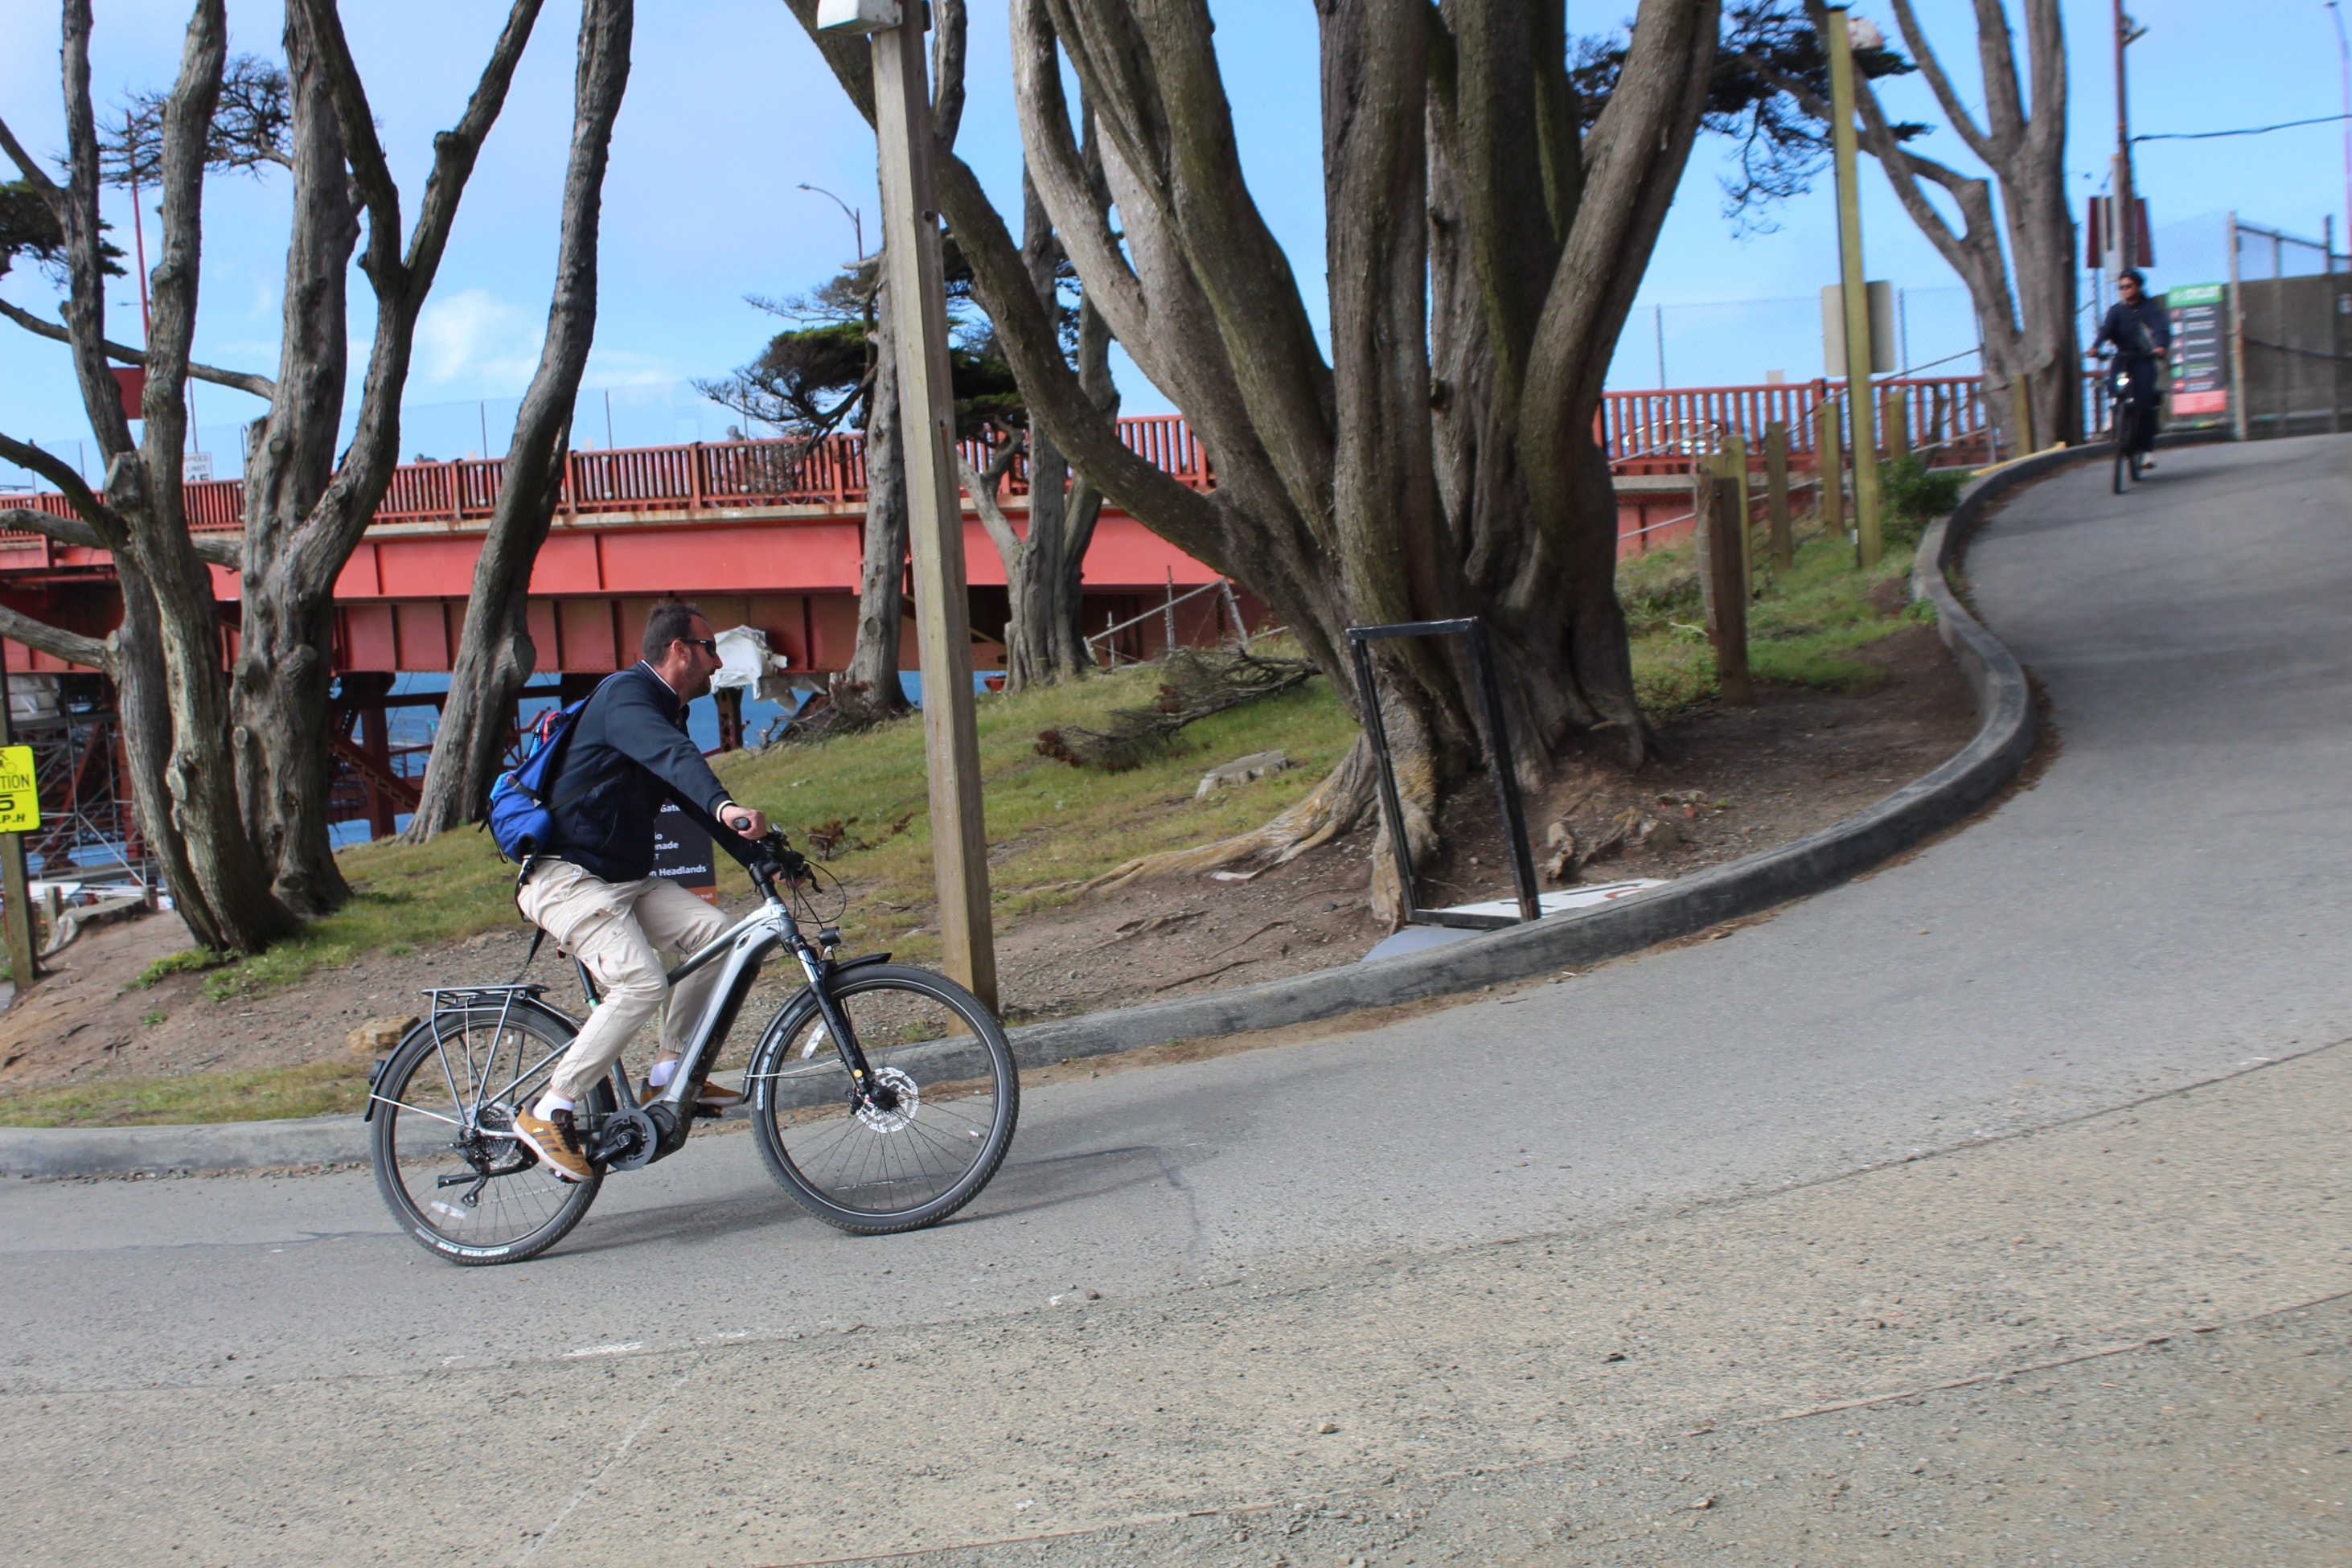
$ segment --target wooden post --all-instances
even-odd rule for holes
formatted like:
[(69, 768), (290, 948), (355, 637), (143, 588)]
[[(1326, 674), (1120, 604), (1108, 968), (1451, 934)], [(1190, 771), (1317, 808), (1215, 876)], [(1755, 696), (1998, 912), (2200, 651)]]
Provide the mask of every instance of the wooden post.
[(1703, 461), (1697, 490), (1704, 554), (1700, 563), (1706, 601), (1706, 627), (1717, 658), (1719, 700), (1730, 705), (1746, 705), (1753, 700), (1748, 658), (1747, 611), (1748, 603), (1746, 568), (1748, 528), (1738, 508), (1744, 490), (1744, 478), (1735, 478), (1731, 454)]
[(1887, 454), (1890, 460), (1899, 461), (1909, 456), (1911, 447), (1907, 404), (1904, 389), (1896, 386), (1881, 387), (1882, 418)]
[(924, 15), (909, 6), (901, 24), (874, 30), (870, 37), (886, 241), (883, 257), (899, 328), (896, 334), (915, 605), (923, 685), (922, 710), (940, 935), (946, 970), (993, 1009), (997, 986), (976, 723), (961, 497), (954, 459), (955, 429), (940, 237), (933, 192), (933, 133), (924, 43)]
[(1722, 458), (1726, 479), (1732, 492), (1728, 501), (1738, 546), (1741, 595), (1744, 602), (1753, 598), (1753, 536), (1747, 444), (1744, 437), (1735, 434), (1728, 437)]
[[(23, 836), (19, 832), (0, 833), (0, 900), (5, 900), (0, 914), (4, 918), (13, 983), (20, 994), (40, 978)], [(14, 746), (9, 680), (6, 668), (5, 641), (0, 641), (0, 747)]]
[(1823, 531), (1832, 535), (1844, 534), (1843, 483), (1841, 424), (1834, 398), (1825, 396), (1815, 411), (1817, 468), (1819, 482), (1819, 510)]
[(1846, 0), (1832, 0), (1828, 12), (1833, 156), (1839, 211), (1841, 267), (1849, 415), (1853, 424), (1852, 451), (1854, 478), (1854, 506), (1860, 565), (1875, 566), (1880, 553), (1880, 499), (1873, 416), (1871, 370), (1874, 354), (1863, 253), (1856, 166), (1855, 96)]
[(1783, 570), (1793, 563), (1793, 545), (1788, 485), (1789, 430), (1786, 422), (1778, 420), (1768, 423), (1766, 436), (1766, 464), (1769, 546), (1773, 563)]

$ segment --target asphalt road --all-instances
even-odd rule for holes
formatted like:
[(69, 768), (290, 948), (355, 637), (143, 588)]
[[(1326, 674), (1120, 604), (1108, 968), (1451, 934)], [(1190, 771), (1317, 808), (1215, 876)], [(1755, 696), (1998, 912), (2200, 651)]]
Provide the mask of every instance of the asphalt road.
[[(748, 1138), (718, 1135), (651, 1171), (610, 1180), (595, 1212), (555, 1254), (517, 1269), (455, 1270), (394, 1230), (366, 1174), (0, 1185), (0, 1298), (10, 1302), (0, 1382), (18, 1458), (0, 1462), (0, 1507), (91, 1524), (0, 1551), (27, 1561), (142, 1560), (168, 1532), (186, 1561), (298, 1560), (341, 1539), (349, 1558), (604, 1559), (593, 1523), (611, 1475), (698, 1455), (659, 1511), (751, 1531), (667, 1554), (694, 1562), (810, 1560), (818, 1536), (772, 1531), (776, 1493), (744, 1514), (679, 1367), (761, 1366), (782, 1347), (845, 1347), (788, 1363), (858, 1367), (851, 1328), (952, 1346), (1069, 1321), (1048, 1299), (1078, 1287), (1214, 1328), (1235, 1284), (1350, 1281), (1524, 1237), (1616, 1245), (1655, 1219), (2081, 1118), (2352, 1037), (2352, 439), (2179, 450), (2137, 495), (2110, 499), (2103, 467), (2063, 475), (2020, 495), (1978, 536), (1966, 573), (1979, 611), (2046, 686), (2063, 746), (2037, 785), (1909, 860), (1732, 934), (1399, 1021), (1178, 1066), (1077, 1073), (1030, 1090), (1013, 1158), (959, 1222), (916, 1237), (855, 1240), (803, 1217), (763, 1175)], [(154, 1514), (107, 1460), (127, 1444), (150, 1466), (187, 1449), (247, 1479), (299, 1475), (270, 1506)], [(833, 1553), (1018, 1535), (1045, 1514), (961, 1517), (941, 1499), (864, 1505)], [(780, 1390), (764, 1430), (756, 1407), (726, 1417), (727, 1447), (841, 1452), (859, 1400), (787, 1399)], [(940, 1420), (984, 1422), (1020, 1400), (982, 1373), (952, 1391), (894, 1382), (894, 1400), (937, 1401)], [(2352, 1287), (2352, 1268), (2331, 1243), (2251, 1312)], [(331, 1500), (331, 1475), (300, 1462), (358, 1445), (382, 1458), (363, 1496)], [(1060, 1371), (1063, 1407), (1082, 1412), (1124, 1369), (1083, 1356)], [(490, 1443), (505, 1403), (547, 1417), (529, 1449)], [(1205, 1468), (1156, 1499), (1228, 1506), (1234, 1486)], [(514, 1482), (488, 1487), (450, 1457), (477, 1437)], [(1058, 1503), (1057, 1529), (1120, 1518), (1115, 1500)], [(200, 1432), (193, 1415), (268, 1392), (238, 1424)], [(1480, 1336), (1473, 1271), (1460, 1318), (1426, 1332)], [(434, 1488), (404, 1493), (397, 1456), (413, 1450)], [(1213, 1347), (1190, 1364), (1200, 1384), (1225, 1376)], [(1279, 1457), (1251, 1472), (1269, 1493), (1287, 1485)], [(1436, 1461), (1410, 1445), (1392, 1456), (1401, 1476)]]

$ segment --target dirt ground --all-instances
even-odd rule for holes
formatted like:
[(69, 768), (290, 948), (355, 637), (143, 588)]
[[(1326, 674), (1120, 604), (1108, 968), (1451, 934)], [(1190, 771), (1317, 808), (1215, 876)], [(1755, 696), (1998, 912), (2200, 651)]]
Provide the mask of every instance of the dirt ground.
[[(1666, 755), (1633, 773), (1602, 754), (1570, 761), (1525, 810), (1539, 863), (1550, 823), (1565, 819), (1582, 846), (1597, 845), (1628, 809), (1672, 826), (1647, 843), (1602, 857), (1582, 869), (1583, 882), (1678, 877), (1817, 831), (1936, 767), (1965, 743), (1976, 722), (1967, 689), (1929, 627), (1912, 626), (1857, 654), (1885, 670), (1882, 683), (1859, 695), (1763, 686), (1750, 709), (1703, 708), (1665, 726)], [(299, 1065), (349, 1055), (351, 1031), (371, 1019), (422, 1013), (426, 985), (507, 981), (520, 970), (528, 942), (522, 927), (318, 973), (301, 984), (215, 1003), (204, 995), (202, 975), (176, 974), (146, 990), (131, 984), (151, 963), (189, 945), (177, 921), (160, 916), (86, 933), (54, 960), (52, 973), (0, 1015), (0, 1096), (106, 1076), (159, 1076)], [(1219, 989), (1354, 962), (1386, 933), (1365, 902), (1372, 835), (1365, 829), (1245, 881), (1207, 877), (1160, 880), (1095, 895), (1005, 925), (998, 933), (1002, 993), (1007, 1018), (1022, 1022)], [(1422, 872), (1420, 899), (1430, 906), (1509, 896), (1512, 886), (1491, 791), (1469, 790), (1448, 819), (1449, 851)], [(549, 948), (531, 972), (571, 1003), (569, 974)]]

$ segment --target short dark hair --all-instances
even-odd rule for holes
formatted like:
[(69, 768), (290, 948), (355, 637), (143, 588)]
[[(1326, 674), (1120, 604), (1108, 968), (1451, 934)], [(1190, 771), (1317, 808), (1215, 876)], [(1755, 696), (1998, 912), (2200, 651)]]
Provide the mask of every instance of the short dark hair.
[(2145, 274), (2137, 268), (2131, 268), (2120, 273), (2118, 280), (2127, 279), (2145, 290), (2147, 284)]
[(670, 598), (657, 603), (648, 616), (641, 644), (641, 654), (648, 662), (659, 660), (672, 642), (688, 638), (693, 619), (705, 618), (698, 605)]

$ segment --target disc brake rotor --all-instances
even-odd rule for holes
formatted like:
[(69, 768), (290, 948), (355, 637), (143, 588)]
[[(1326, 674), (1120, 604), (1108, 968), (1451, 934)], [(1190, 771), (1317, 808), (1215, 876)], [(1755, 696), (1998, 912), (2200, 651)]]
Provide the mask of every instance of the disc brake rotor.
[(875, 1070), (874, 1079), (877, 1088), (889, 1089), (896, 1097), (896, 1104), (887, 1109), (868, 1101), (860, 1105), (855, 1112), (857, 1119), (870, 1130), (886, 1134), (901, 1130), (913, 1121), (919, 1110), (920, 1090), (918, 1085), (907, 1073), (894, 1067), (885, 1067)]

